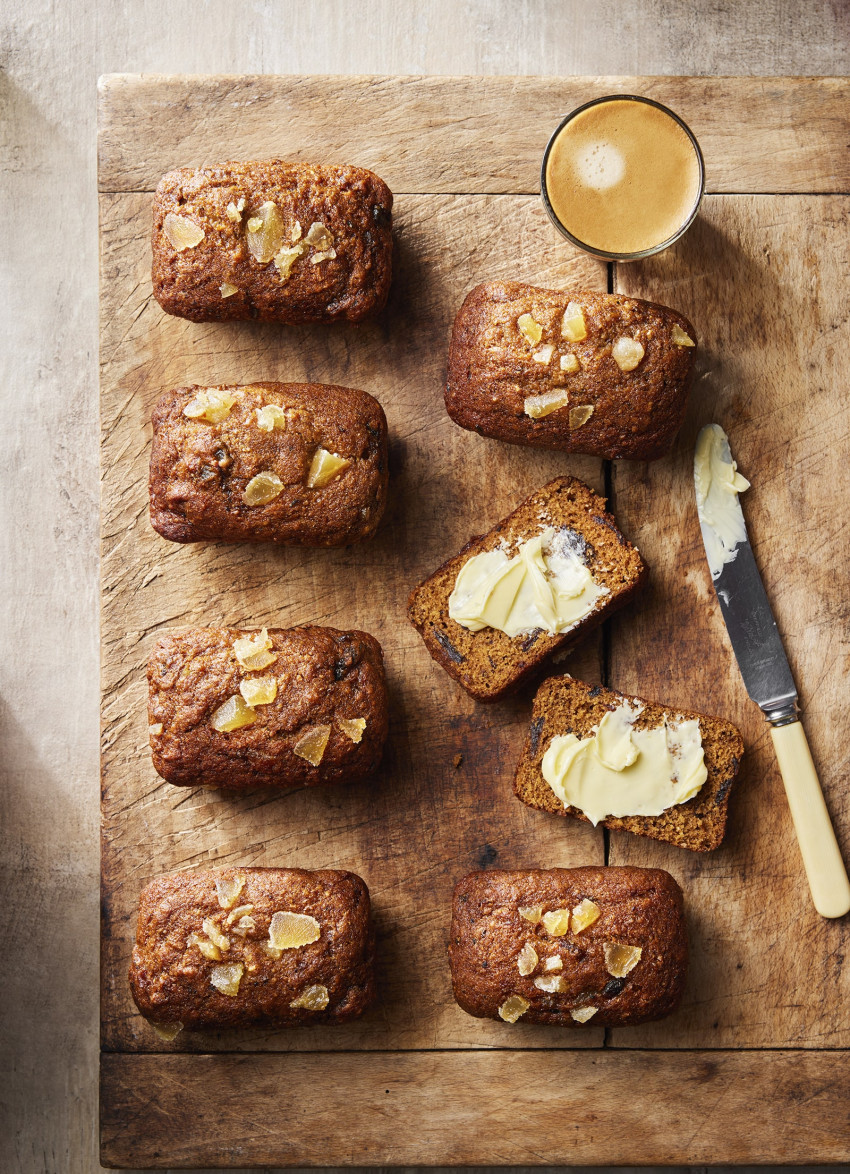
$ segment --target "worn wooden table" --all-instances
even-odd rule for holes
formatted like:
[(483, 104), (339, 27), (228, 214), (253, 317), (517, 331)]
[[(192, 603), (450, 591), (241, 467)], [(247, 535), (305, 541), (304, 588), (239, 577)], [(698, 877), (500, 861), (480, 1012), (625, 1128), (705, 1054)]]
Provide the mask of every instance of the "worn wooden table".
[[(710, 586), (693, 503), (691, 460), (697, 427), (713, 418), (729, 429), (741, 467), (754, 483), (745, 504), (756, 550), (808, 711), (805, 719), (840, 838), (850, 844), (843, 678), (847, 670), (846, 528), (848, 395), (841, 367), (850, 342), (845, 292), (849, 269), (847, 84), (839, 80), (316, 78), (108, 78), (102, 83), (99, 181), (102, 251), (103, 605), (103, 782), (102, 1135), (105, 1160), (122, 1165), (689, 1163), (850, 1160), (848, 978), (841, 973), (850, 927), (813, 913), (762, 716), (746, 699)], [(535, 814), (514, 801), (509, 783), (530, 710), (530, 689), (495, 707), (476, 706), (432, 664), (403, 615), (408, 588), (475, 532), (486, 529), (532, 489), (565, 470), (599, 488), (653, 570), (649, 592), (566, 665), (574, 675), (735, 719), (748, 747), (725, 847), (708, 857)], [(159, 872), (214, 863), (352, 867), (370, 882), (380, 928), (381, 1004), (361, 1021), (342, 1029), (185, 1036), (163, 1045), (136, 1015), (125, 981), (139, 887)], [(222, 622), (246, 627), (309, 621), (367, 628), (385, 647), (393, 699), (391, 743), (379, 778), (361, 787), (275, 798), (177, 790), (159, 780), (148, 761), (143, 664), (156, 634), (173, 624)], [(441, 385), (448, 328), (467, 288), (495, 276), (559, 287), (613, 289), (672, 304), (693, 320), (703, 346), (688, 419), (671, 457), (651, 465), (603, 462), (505, 446), (456, 429), (443, 411)], [(170, 166), (274, 155), (373, 167), (394, 189), (399, 264), (388, 310), (374, 325), (334, 329), (186, 323), (163, 315), (149, 293), (150, 191)], [(392, 439), (392, 509), (374, 542), (338, 552), (167, 544), (148, 527), (145, 490), (151, 404), (163, 388), (186, 382), (242, 382), (263, 378), (340, 382), (373, 391), (386, 408)], [(692, 928), (693, 968), (684, 1007), (670, 1020), (640, 1028), (567, 1032), (471, 1020), (452, 1003), (445, 954), (451, 884), (473, 867), (601, 863), (665, 866), (684, 884)], [(548, 133), (567, 109), (606, 92), (641, 92), (673, 106), (697, 133), (707, 160), (707, 195), (697, 224), (674, 249), (641, 264), (610, 267), (569, 249), (547, 223), (537, 193), (539, 162)]]

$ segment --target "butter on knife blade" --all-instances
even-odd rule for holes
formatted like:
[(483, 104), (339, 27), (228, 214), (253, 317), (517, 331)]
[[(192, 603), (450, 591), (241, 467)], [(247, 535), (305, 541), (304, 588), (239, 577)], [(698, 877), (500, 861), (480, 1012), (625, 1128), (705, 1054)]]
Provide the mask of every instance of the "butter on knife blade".
[(737, 470), (737, 464), (731, 456), (727, 436), (717, 423), (704, 426), (699, 435), (694, 460), (694, 474), (697, 505), (712, 580), (717, 580), (723, 566), (735, 558), (738, 546), (748, 538), (737, 495), (751, 487), (750, 483)]

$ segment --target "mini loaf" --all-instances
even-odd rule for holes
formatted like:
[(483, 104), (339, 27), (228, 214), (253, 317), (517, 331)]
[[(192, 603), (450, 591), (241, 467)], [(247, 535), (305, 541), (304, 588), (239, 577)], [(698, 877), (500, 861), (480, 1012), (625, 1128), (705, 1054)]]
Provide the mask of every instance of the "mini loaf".
[(660, 305), (616, 294), (550, 291), (515, 282), (491, 282), (476, 286), (467, 296), (455, 320), (450, 345), (445, 400), (449, 416), (462, 427), (502, 441), (616, 459), (654, 460), (668, 452), (683, 421), (696, 346), (695, 328), (681, 314)]
[(189, 628), (159, 637), (148, 663), (150, 743), (155, 770), (168, 782), (183, 786), (202, 785), (241, 789), (256, 787), (294, 788), (358, 781), (378, 766), (388, 729), (388, 704), (382, 652), (379, 643), (366, 633), (311, 626), (250, 632), (226, 628)]
[(153, 292), (165, 312), (195, 321), (254, 319), (292, 324), (360, 320), (381, 310), (387, 300), (392, 270), (392, 195), (382, 180), (368, 170), (350, 166), (324, 166), (273, 161), (226, 164), (198, 169), (184, 168), (167, 173), (157, 185), (153, 209)]
[(347, 871), (247, 867), (163, 876), (149, 883), (140, 896), (137, 936), (128, 977), (137, 1009), (168, 1040), (181, 1031), (244, 1027), (256, 1025), (338, 1024), (359, 1017), (375, 997), (374, 940), (368, 888), (360, 877)]
[(462, 879), (455, 888), (449, 952), (454, 998), (465, 1011), (476, 1017), (562, 1026), (601, 1026), (632, 1025), (667, 1016), (679, 1005), (687, 973), (687, 937), (681, 889), (666, 871), (633, 867), (584, 867), (567, 869), (476, 872)]
[(675, 710), (597, 685), (592, 686), (569, 677), (554, 677), (543, 682), (535, 697), (531, 724), (515, 777), (514, 792), (523, 803), (543, 811), (587, 821), (587, 817), (574, 806), (566, 806), (543, 775), (543, 759), (554, 737), (571, 734), (582, 740), (590, 737), (607, 714), (624, 705), (638, 711), (633, 723), (636, 730), (657, 729), (666, 723), (675, 729), (683, 722), (697, 722), (707, 776), (694, 797), (654, 815), (609, 816), (599, 821), (604, 827), (628, 831), (698, 851), (715, 850), (724, 838), (730, 794), (745, 747), (737, 727), (724, 720), (689, 711)]
[(208, 539), (231, 541), (270, 541), (286, 545), (337, 546), (362, 540), (374, 534), (386, 505), (388, 478), (386, 418), (379, 403), (365, 392), (331, 385), (271, 383), (232, 387), (183, 387), (163, 394), (152, 413), (153, 439), (150, 466), (150, 518), (155, 531), (171, 541), (190, 542)]
[[(536, 492), (485, 536), (473, 539), (410, 594), (408, 616), (420, 633), (433, 659), (474, 697), (482, 701), (496, 700), (517, 687), (552, 655), (572, 644), (632, 598), (646, 577), (646, 568), (638, 552), (620, 533), (612, 516), (605, 512), (605, 500), (575, 478), (560, 477)], [(547, 629), (529, 618), (530, 628), (513, 635), (490, 625), (474, 631), (453, 619), (449, 612), (461, 573), (473, 557), (500, 549), (509, 558), (520, 558), (524, 545), (542, 536), (550, 536), (543, 550), (570, 560), (574, 571), (587, 572), (597, 598), (588, 605), (588, 613), (560, 630)], [(552, 575), (551, 560), (542, 576)]]

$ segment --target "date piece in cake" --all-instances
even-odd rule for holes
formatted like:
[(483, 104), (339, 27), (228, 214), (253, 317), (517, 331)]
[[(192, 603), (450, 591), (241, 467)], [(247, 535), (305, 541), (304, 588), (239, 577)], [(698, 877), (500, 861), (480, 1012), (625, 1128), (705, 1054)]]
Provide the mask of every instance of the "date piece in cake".
[(168, 782), (185, 787), (202, 785), (238, 789), (269, 787), (288, 789), (358, 781), (374, 771), (379, 763), (388, 728), (388, 701), (381, 646), (370, 634), (316, 626), (250, 631), (226, 628), (186, 628), (159, 637), (148, 663), (148, 710), (150, 743), (154, 768)]
[(165, 174), (157, 186), (153, 207), (153, 295), (167, 313), (198, 322), (247, 319), (295, 324), (361, 320), (380, 311), (386, 302), (392, 275), (392, 195), (384, 182), (371, 172), (354, 166), (328, 166), (274, 161), (229, 163), (197, 169), (183, 168)]
[(553, 677), (542, 683), (535, 697), (532, 719), (515, 777), (514, 792), (523, 803), (540, 810), (587, 821), (612, 829), (622, 829), (700, 852), (718, 848), (725, 834), (729, 800), (745, 747), (738, 729), (724, 719), (668, 707), (566, 677)]
[(236, 542), (274, 542), (285, 545), (338, 546), (364, 540), (375, 532), (386, 506), (388, 478), (386, 417), (379, 403), (366, 392), (331, 385), (270, 383), (230, 387), (183, 387), (165, 393), (154, 408), (149, 488), (151, 525), (170, 541), (189, 542), (213, 539)]
[(646, 568), (638, 552), (619, 531), (614, 518), (605, 511), (605, 500), (575, 478), (561, 477), (542, 487), (485, 536), (473, 540), (411, 593), (407, 612), (434, 660), (475, 698), (482, 701), (496, 700), (516, 688), (552, 655), (571, 645), (632, 598), (645, 579)]
[(454, 998), (467, 1013), (480, 1018), (574, 1027), (589, 1024), (596, 1026), (632, 1025), (660, 1018), (676, 1010), (684, 990), (688, 956), (682, 892), (673, 877), (663, 870), (632, 867), (585, 867), (568, 869), (473, 872), (458, 883), (454, 892), (449, 952)]
[(173, 1038), (181, 1029), (204, 1030), (264, 1025), (282, 1027), (305, 1024), (339, 1024), (360, 1016), (375, 998), (374, 937), (368, 888), (360, 877), (348, 871), (250, 867), (231, 867), (212, 871), (178, 873), (156, 878), (141, 892), (136, 940), (129, 975), (132, 996), (141, 1014), (166, 1038)]
[(668, 452), (683, 421), (696, 348), (696, 332), (686, 317), (666, 307), (617, 294), (580, 291), (551, 291), (520, 283), (496, 281), (477, 285), (467, 296), (455, 320), (450, 344), (445, 400), (448, 413), (462, 427), (502, 441), (616, 459), (654, 460)]

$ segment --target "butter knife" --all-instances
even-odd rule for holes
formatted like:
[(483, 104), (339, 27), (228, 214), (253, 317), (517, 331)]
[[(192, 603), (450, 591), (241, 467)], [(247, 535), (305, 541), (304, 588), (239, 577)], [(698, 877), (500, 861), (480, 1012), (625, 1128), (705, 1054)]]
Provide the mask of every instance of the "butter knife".
[(822, 917), (837, 918), (850, 911), (850, 885), (803, 728), (798, 717), (798, 694), (750, 543), (737, 494), (750, 486), (737, 471), (724, 430), (714, 423), (701, 429), (695, 453), (694, 474), (699, 520), (713, 583), (734, 652), (748, 695), (762, 710), (768, 722), (815, 908)]

